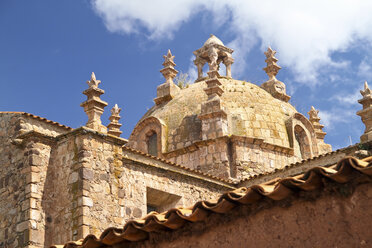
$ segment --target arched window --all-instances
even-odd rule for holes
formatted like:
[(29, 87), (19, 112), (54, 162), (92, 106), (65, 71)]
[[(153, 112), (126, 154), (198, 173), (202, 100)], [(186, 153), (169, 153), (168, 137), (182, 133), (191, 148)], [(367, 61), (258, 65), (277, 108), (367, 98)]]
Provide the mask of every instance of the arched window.
[(158, 149), (157, 138), (157, 134), (158, 133), (154, 132), (152, 134), (148, 136), (147, 143), (147, 148), (148, 154), (155, 156), (158, 156)]
[(297, 125), (296, 125), (294, 129), (295, 136), (296, 142), (298, 145), (300, 150), (301, 156), (302, 159), (306, 159), (311, 158), (311, 150), (309, 140), (304, 129), (301, 126)]

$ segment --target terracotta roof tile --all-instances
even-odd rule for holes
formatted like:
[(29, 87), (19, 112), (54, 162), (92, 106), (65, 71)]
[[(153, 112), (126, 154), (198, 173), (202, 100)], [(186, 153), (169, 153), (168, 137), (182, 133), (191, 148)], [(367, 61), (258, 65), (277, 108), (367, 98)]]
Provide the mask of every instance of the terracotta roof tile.
[(248, 188), (242, 187), (224, 194), (215, 202), (202, 201), (198, 202), (193, 206), (188, 208), (174, 208), (162, 213), (152, 212), (146, 216), (140, 219), (127, 222), (123, 228), (109, 228), (104, 231), (99, 238), (89, 234), (85, 239), (74, 242), (69, 242), (64, 245), (65, 248), (74, 247), (79, 247), (90, 248), (111, 246), (119, 243), (146, 240), (149, 232), (154, 232), (166, 229), (177, 229), (183, 226), (187, 222), (196, 222), (205, 220), (209, 213), (226, 213), (236, 206), (242, 204), (248, 204), (260, 201), (266, 197), (275, 200), (281, 200), (290, 196), (292, 192), (301, 190), (308, 191), (323, 188), (322, 178), (327, 178), (338, 183), (345, 183), (353, 180), (355, 171), (372, 177), (372, 156), (361, 160), (351, 157), (346, 157), (333, 166), (329, 167), (315, 167), (300, 175), (281, 179), (279, 178), (266, 183), (252, 186)]
[(73, 130), (73, 128), (67, 126), (47, 119), (36, 115), (30, 114), (32, 113), (20, 112), (2, 111), (0, 111), (0, 115), (2, 113), (16, 114), (20, 114), (24, 116), (31, 117), (31, 118), (43, 121), (43, 122), (58, 126), (59, 127), (63, 128), (69, 131), (69, 130)]

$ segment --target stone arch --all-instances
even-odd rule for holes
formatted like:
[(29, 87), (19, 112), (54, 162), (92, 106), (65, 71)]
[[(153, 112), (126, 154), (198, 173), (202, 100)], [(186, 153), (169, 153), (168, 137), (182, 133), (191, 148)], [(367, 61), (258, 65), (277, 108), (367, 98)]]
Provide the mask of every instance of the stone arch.
[(300, 150), (301, 158), (303, 159), (307, 159), (311, 157), (311, 148), (308, 136), (307, 137), (306, 132), (300, 125), (296, 125), (294, 128), (294, 131), (295, 139), (298, 144)]
[(310, 158), (314, 156), (318, 156), (319, 154), (315, 132), (313, 127), (310, 121), (303, 115), (299, 113), (295, 113), (291, 118), (289, 118), (286, 124), (288, 135), (290, 146), (292, 148), (297, 149), (297, 143), (299, 151), (300, 149), (300, 154), (302, 159), (306, 159)]
[[(152, 135), (156, 134), (156, 141), (157, 153), (156, 153), (158, 157), (162, 157), (162, 154), (165, 153), (166, 147), (166, 136), (165, 134), (166, 126), (162, 120), (158, 118), (152, 116), (147, 118), (146, 118), (138, 123), (132, 132), (129, 139), (128, 146), (143, 152), (149, 153), (149, 144), (151, 137), (155, 137)], [(154, 155), (154, 152), (151, 153)]]

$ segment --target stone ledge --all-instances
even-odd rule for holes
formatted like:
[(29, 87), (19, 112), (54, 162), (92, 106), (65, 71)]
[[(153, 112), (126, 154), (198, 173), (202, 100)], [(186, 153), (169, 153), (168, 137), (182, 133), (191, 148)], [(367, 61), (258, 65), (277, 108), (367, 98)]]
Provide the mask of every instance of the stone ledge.
[(113, 135), (108, 134), (96, 131), (92, 129), (83, 126), (73, 130), (70, 132), (62, 134), (56, 137), (56, 140), (59, 141), (71, 136), (82, 134), (92, 134), (92, 135), (97, 137), (102, 138), (107, 141), (113, 143), (120, 145), (124, 145), (127, 144), (128, 140), (123, 138), (117, 137)]
[(280, 146), (278, 145), (265, 142), (263, 139), (257, 138), (248, 137), (242, 136), (233, 135), (229, 136), (224, 136), (213, 139), (204, 140), (200, 141), (196, 141), (192, 144), (188, 146), (168, 152), (162, 154), (167, 158), (174, 157), (198, 150), (200, 147), (209, 145), (213, 143), (218, 140), (226, 140), (230, 139), (233, 141), (239, 141), (246, 142), (250, 144), (256, 144), (263, 148), (273, 151), (279, 152), (285, 154), (291, 155), (295, 154), (293, 148), (289, 147)]

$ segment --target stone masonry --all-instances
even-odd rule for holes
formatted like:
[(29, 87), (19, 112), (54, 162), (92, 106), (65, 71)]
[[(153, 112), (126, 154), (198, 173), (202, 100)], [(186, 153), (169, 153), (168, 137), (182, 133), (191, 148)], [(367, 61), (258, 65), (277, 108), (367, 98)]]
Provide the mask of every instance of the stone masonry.
[[(160, 211), (170, 207), (189, 205), (200, 199), (212, 199), (222, 192), (234, 188), (228, 183), (219, 181), (196, 172), (189, 172), (168, 163), (154, 160), (122, 146), (128, 141), (124, 139), (98, 132), (87, 128), (71, 129), (48, 124), (44, 121), (37, 121), (16, 113), (0, 113), (0, 137), (2, 144), (0, 152), (1, 156), (0, 197), (0, 247), (43, 247), (81, 238), (91, 233), (98, 235), (109, 226), (122, 226), (125, 221), (142, 216), (150, 209)], [(154, 201), (158, 198), (163, 200)]]

